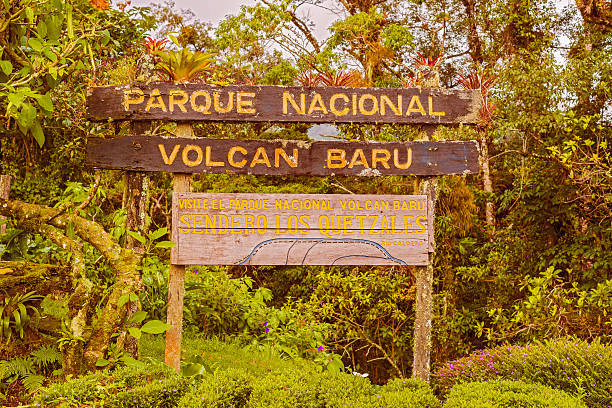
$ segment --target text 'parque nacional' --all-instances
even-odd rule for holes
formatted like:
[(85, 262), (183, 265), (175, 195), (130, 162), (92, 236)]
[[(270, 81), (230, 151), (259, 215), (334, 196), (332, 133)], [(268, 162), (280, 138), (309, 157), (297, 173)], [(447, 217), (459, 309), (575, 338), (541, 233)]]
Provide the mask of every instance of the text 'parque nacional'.
[(88, 112), (91, 119), (104, 120), (109, 118), (138, 120), (153, 119), (206, 121), (247, 121), (369, 123), (429, 123), (436, 124), (475, 123), (478, 118), (480, 99), (478, 91), (410, 88), (304, 87), (257, 86), (238, 85), (222, 86), (192, 84), (150, 83), (116, 87), (100, 87), (90, 88), (88, 94)]

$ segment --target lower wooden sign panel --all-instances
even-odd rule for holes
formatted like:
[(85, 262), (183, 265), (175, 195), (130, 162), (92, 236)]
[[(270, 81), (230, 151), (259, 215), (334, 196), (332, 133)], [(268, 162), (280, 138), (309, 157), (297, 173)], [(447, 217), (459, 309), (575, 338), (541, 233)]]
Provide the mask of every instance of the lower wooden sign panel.
[(432, 214), (425, 195), (402, 196), (396, 195), (344, 195), (179, 193), (173, 197), (173, 238), (172, 263), (187, 265), (426, 265), (428, 261), (429, 235)]

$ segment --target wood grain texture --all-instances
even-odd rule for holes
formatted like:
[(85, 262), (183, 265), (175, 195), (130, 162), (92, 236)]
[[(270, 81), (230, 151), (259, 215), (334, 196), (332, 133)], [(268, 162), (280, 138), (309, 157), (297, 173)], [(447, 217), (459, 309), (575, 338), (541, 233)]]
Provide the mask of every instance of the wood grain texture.
[(129, 85), (88, 88), (87, 109), (89, 119), (201, 121), (255, 122), (270, 121), (278, 122), (343, 123), (401, 123), (412, 124), (423, 123), (440, 124), (477, 123), (481, 97), (478, 91), (463, 90), (406, 88), (306, 87), (259, 86), (239, 85), (218, 86), (202, 84), (144, 83), (136, 83)]
[(428, 260), (429, 236), (429, 215), (426, 196), (364, 195), (254, 194), (225, 194), (189, 193), (175, 195), (173, 202), (173, 234), (175, 245), (172, 255), (172, 264), (204, 265), (426, 265)]
[[(165, 363), (177, 372), (180, 372), (181, 348), (183, 324), (183, 314), (185, 270), (185, 266), (171, 263), (169, 270), (168, 295), (167, 322), (172, 327), (166, 332), (165, 351)], [(173, 177), (173, 197), (190, 191), (190, 174), (175, 174)], [(178, 136), (185, 138), (194, 138), (192, 126), (188, 124), (179, 124), (177, 128)], [(172, 232), (172, 240), (177, 240), (174, 226), (176, 225), (173, 217)], [(174, 251), (174, 247), (171, 252), (171, 258)]]
[(89, 137), (87, 145), (86, 163), (93, 167), (142, 171), (251, 174), (260, 175), (312, 175), (319, 176), (340, 175), (363, 176), (471, 174), (479, 171), (477, 143), (473, 141), (400, 142), (380, 143), (321, 141), (317, 142), (216, 139), (201, 138), (197, 139), (169, 138), (158, 136), (127, 136), (119, 138), (107, 139)]

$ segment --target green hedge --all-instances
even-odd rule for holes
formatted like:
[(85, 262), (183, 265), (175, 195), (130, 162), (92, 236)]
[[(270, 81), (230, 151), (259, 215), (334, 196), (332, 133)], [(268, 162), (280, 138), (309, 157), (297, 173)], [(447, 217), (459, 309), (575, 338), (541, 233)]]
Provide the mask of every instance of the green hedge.
[(444, 408), (563, 408), (586, 408), (585, 404), (579, 399), (561, 391), (539, 384), (531, 384), (520, 381), (499, 380), (497, 381), (465, 383), (457, 385), (453, 388), (444, 404)]
[(498, 379), (519, 380), (531, 383), (538, 383), (576, 395), (583, 396), (583, 400), (589, 407), (612, 407), (612, 347), (593, 342), (593, 343), (572, 339), (560, 339), (524, 346), (502, 346), (473, 353), (467, 357), (444, 364), (433, 376), (437, 389), (446, 394), (455, 384), (477, 381), (488, 381)]
[(288, 368), (284, 370), (255, 375), (239, 370), (218, 371), (213, 375), (204, 376), (199, 386), (184, 396), (177, 407), (182, 408), (198, 408), (202, 407), (213, 408), (281, 408), (285, 407), (298, 408), (347, 408), (351, 407), (370, 408), (392, 407), (397, 408), (440, 408), (441, 404), (427, 384), (413, 380), (396, 380), (383, 387), (372, 385), (367, 379), (348, 374), (319, 373), (308, 370), (297, 370)]
[(190, 387), (190, 379), (179, 376), (169, 367), (159, 364), (147, 364), (140, 368), (121, 367), (113, 371), (105, 371), (62, 382), (55, 383), (38, 391), (34, 398), (34, 405), (48, 408), (59, 407), (65, 408), (70, 407), (95, 406), (109, 408), (149, 408), (153, 407), (166, 408), (174, 408)]

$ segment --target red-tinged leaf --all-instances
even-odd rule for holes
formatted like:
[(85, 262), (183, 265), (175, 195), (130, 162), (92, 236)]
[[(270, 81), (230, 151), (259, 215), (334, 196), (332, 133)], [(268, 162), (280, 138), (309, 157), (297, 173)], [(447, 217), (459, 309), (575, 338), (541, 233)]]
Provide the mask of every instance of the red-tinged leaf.
[(99, 10), (105, 10), (109, 9), (110, 5), (110, 2), (106, 0), (89, 0), (91, 5), (95, 8)]

